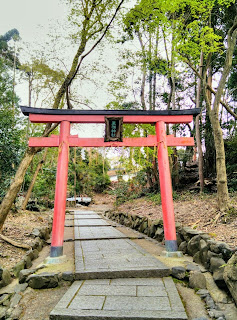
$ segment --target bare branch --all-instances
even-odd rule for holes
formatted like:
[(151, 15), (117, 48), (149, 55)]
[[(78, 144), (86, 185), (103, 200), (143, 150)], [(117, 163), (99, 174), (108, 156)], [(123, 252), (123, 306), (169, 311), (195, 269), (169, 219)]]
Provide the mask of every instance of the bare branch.
[(69, 86), (77, 73), (81, 65), (81, 64), (85, 57), (89, 55), (97, 46), (102, 40), (105, 36), (107, 32), (115, 18), (117, 14), (120, 9), (120, 8), (125, 0), (121, 0), (120, 3), (116, 9), (115, 12), (110, 21), (106, 27), (102, 35), (101, 36), (86, 54), (82, 55), (75, 71), (68, 84)]
[[(235, 113), (234, 112), (229, 105), (222, 100), (220, 100), (220, 102), (227, 111), (237, 120), (237, 114)], [(210, 86), (207, 83), (207, 88), (212, 94), (216, 95), (216, 91)]]

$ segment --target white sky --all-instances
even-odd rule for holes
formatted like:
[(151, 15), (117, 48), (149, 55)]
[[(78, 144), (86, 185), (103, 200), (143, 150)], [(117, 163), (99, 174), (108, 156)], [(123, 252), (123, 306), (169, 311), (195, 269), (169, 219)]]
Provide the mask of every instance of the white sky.
[(50, 21), (60, 19), (62, 15), (65, 15), (65, 8), (59, 0), (5, 0), (0, 0), (1, 9), (0, 28), (0, 34), (3, 34), (11, 29), (15, 28), (19, 31), (21, 36), (23, 40), (29, 42), (33, 41), (38, 34), (38, 25), (44, 26), (44, 32), (41, 29), (41, 34), (42, 36), (45, 31), (45, 35), (48, 31), (48, 28)]
[[(19, 31), (22, 41), (32, 44), (32, 49), (35, 45), (35, 42), (44, 44), (52, 25), (57, 22), (63, 21), (67, 14), (67, 7), (59, 0), (0, 0), (1, 9), (0, 28), (0, 35), (4, 34), (11, 29), (15, 28)], [(95, 102), (99, 109), (102, 109), (105, 104), (108, 103), (108, 95), (105, 88), (94, 92)], [(24, 105), (28, 105), (28, 83), (19, 84), (19, 82), (16, 87), (16, 91), (21, 100), (20, 104)], [(103, 135), (103, 130), (97, 126), (91, 125), (91, 129), (89, 131), (84, 129), (80, 130), (80, 136), (92, 136)], [(114, 54), (110, 54), (106, 53), (104, 58), (109, 64), (114, 65)], [(85, 96), (90, 94), (93, 90), (91, 86), (84, 88)], [(62, 49), (67, 56), (67, 49), (62, 44)], [(67, 63), (71, 61), (72, 57), (68, 57)], [(72, 50), (68, 53), (74, 56)], [(96, 108), (93, 104), (92, 108)]]

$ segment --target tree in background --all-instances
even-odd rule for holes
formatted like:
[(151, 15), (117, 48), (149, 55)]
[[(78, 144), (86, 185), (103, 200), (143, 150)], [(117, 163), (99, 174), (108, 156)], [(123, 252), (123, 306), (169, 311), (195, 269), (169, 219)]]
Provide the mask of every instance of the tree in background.
[[(70, 161), (69, 166), (68, 188), (71, 195), (74, 196), (74, 195), (79, 196), (86, 195), (91, 196), (93, 192), (103, 192), (110, 183), (110, 180), (107, 171), (109, 170), (109, 166), (108, 162), (103, 154), (96, 149), (92, 148), (85, 149), (80, 148), (76, 148), (76, 155), (75, 161)], [(75, 155), (72, 148), (70, 150), (71, 158), (72, 160)], [(74, 178), (76, 175), (76, 185)]]
[(4, 36), (0, 36), (0, 191), (0, 199), (4, 196), (16, 171), (18, 165), (24, 151), (25, 145), (22, 139), (24, 133), (22, 127), (22, 123), (18, 116), (19, 114), (19, 109), (14, 105), (17, 103), (18, 99), (14, 91), (14, 86), (12, 74), (14, 73), (14, 68), (20, 65), (18, 57), (16, 56), (9, 43), (12, 39), (19, 36), (19, 32), (15, 29), (8, 31)]
[[(70, 100), (70, 92), (69, 88), (79, 71), (85, 58), (99, 45), (108, 32), (112, 24), (124, 1), (125, 0), (116, 1), (106, 0), (100, 1), (90, 0), (76, 1), (68, 0), (67, 3), (71, 8), (71, 12), (69, 19), (74, 27), (75, 34), (71, 35), (73, 40), (77, 42), (78, 46), (69, 71), (67, 73), (56, 94), (52, 108), (57, 109), (63, 106), (63, 99), (66, 97), (68, 108), (72, 108)], [(0, 231), (2, 227), (14, 200), (22, 185), (26, 171), (32, 160), (35, 154), (41, 150), (41, 148), (34, 148), (27, 148), (24, 156), (19, 166), (14, 179), (0, 206)], [(53, 131), (56, 126), (49, 124), (45, 126), (43, 136), (48, 136)]]
[[(236, 119), (236, 115), (233, 108), (227, 103), (223, 102), (224, 89), (227, 89), (226, 83), (231, 72), (232, 60), (236, 46), (237, 26), (236, 4), (231, 0), (200, 1), (180, 0), (169, 2), (162, 0), (150, 1), (152, 0), (142, 0), (129, 12), (129, 18), (125, 22), (126, 27), (130, 32), (135, 32), (138, 36), (141, 35), (141, 27), (148, 32), (156, 29), (156, 33), (163, 37), (165, 51), (171, 50), (171, 55), (166, 54), (166, 77), (168, 74), (171, 91), (169, 95), (166, 94), (166, 101), (167, 105), (178, 105), (182, 106), (187, 105), (192, 107), (198, 104), (206, 107), (206, 126), (201, 126), (200, 130), (204, 127), (206, 131), (206, 145), (209, 149), (215, 147), (216, 157), (217, 187), (218, 203), (221, 211), (228, 209), (228, 196), (227, 179), (225, 167), (225, 156), (223, 134), (220, 122), (220, 112), (219, 108), (220, 104)], [(148, 35), (146, 44), (142, 43), (142, 50), (140, 55), (144, 62), (144, 69), (146, 65), (147, 75), (148, 89), (152, 87), (149, 84), (150, 67), (152, 64), (150, 60), (156, 61), (154, 56), (149, 56), (151, 44)], [(184, 95), (184, 99), (180, 100), (177, 95), (178, 82), (177, 77), (186, 79), (181, 82), (181, 91), (192, 92), (192, 94)], [(199, 102), (194, 99), (197, 93), (196, 80), (200, 78), (201, 90)], [(212, 82), (211, 78), (214, 72), (210, 70), (215, 70), (216, 74), (215, 80), (217, 84), (217, 89), (212, 89)], [(214, 140), (214, 147), (212, 142), (212, 134), (207, 120), (210, 119)], [(200, 64), (200, 59), (202, 53), (204, 62)], [(143, 108), (144, 102), (141, 100), (140, 108)], [(145, 87), (142, 79), (141, 88)], [(142, 98), (144, 89), (141, 89), (141, 96)], [(159, 95), (158, 87), (155, 94)], [(212, 156), (214, 155), (209, 153), (208, 159)], [(145, 60), (144, 53), (148, 53)], [(162, 63), (158, 61), (158, 65), (162, 66)], [(187, 73), (187, 67), (191, 69)], [(190, 100), (186, 99), (189, 95)], [(202, 74), (200, 71), (201, 64)]]

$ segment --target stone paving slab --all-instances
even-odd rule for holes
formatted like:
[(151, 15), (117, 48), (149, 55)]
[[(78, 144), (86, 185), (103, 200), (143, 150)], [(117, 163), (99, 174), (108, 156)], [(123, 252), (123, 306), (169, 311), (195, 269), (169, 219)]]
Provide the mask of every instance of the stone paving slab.
[(72, 319), (85, 320), (100, 320), (104, 319), (111, 320), (120, 320), (124, 319), (131, 320), (186, 320), (187, 318), (185, 311), (175, 286), (171, 278), (166, 278), (162, 279), (158, 278), (131, 278), (126, 279), (106, 279), (96, 280), (76, 281), (73, 284), (53, 310), (50, 315), (50, 320), (68, 320)]
[(86, 214), (84, 215), (90, 214), (94, 215), (97, 213), (95, 211), (87, 210), (82, 211), (84, 210), (74, 210), (73, 213), (75, 215), (82, 215)]
[(99, 279), (109, 277), (107, 278), (140, 277), (160, 277), (170, 275), (170, 269), (135, 243), (128, 239), (99, 239), (101, 240), (81, 241), (75, 241), (75, 273), (76, 279)]
[(82, 220), (87, 219), (102, 219), (103, 221), (102, 217), (96, 214), (84, 214), (80, 215), (76, 215), (75, 214), (74, 219), (80, 220), (81, 218)]
[(87, 228), (83, 227), (75, 226), (74, 228), (74, 232), (75, 240), (91, 240), (96, 239), (94, 240), (103, 239), (114, 239), (127, 238), (127, 236), (118, 231), (114, 228), (111, 226), (99, 226), (95, 228), (96, 227), (88, 226)]
[(74, 222), (75, 226), (109, 226), (110, 224), (103, 219), (98, 219), (99, 218), (95, 219), (74, 219)]

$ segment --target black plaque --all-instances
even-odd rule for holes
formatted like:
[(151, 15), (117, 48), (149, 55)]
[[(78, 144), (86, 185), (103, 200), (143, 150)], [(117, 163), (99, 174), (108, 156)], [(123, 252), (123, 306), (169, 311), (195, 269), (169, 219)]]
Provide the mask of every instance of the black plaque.
[(106, 142), (113, 141), (117, 141), (122, 142), (123, 140), (123, 117), (105, 117), (105, 136), (104, 141)]

